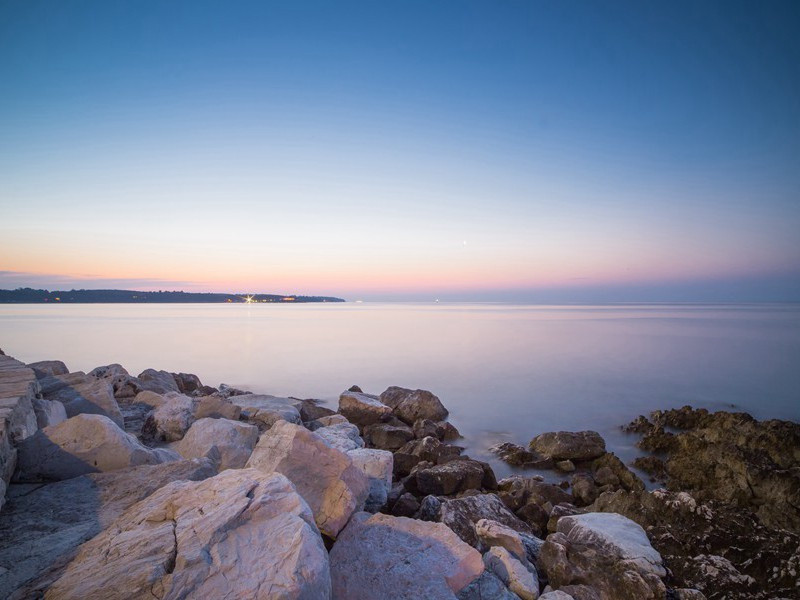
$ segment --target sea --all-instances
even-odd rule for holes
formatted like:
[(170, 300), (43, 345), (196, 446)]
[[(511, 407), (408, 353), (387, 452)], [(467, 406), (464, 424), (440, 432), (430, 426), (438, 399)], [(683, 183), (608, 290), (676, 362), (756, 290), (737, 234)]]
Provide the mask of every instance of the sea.
[(692, 304), (562, 305), (558, 306), (479, 303), (364, 303), (321, 304), (120, 304), (0, 305), (0, 349), (25, 362), (62, 359), (72, 371), (88, 371), (100, 365), (118, 362), (134, 375), (149, 367), (197, 374), (204, 383), (216, 386), (223, 383), (261, 393), (319, 399), (335, 409), (339, 393), (355, 384), (374, 395), (393, 385), (430, 390), (439, 396), (464, 438), (459, 442), (471, 457), (490, 461), (500, 478), (513, 472), (487, 450), (500, 441), (524, 444), (539, 433), (557, 430), (598, 430), (610, 449), (628, 463), (640, 453), (634, 445), (639, 437), (622, 432), (621, 426), (643, 413), (687, 405), (713, 410), (744, 411), (759, 419), (800, 420), (800, 304)]

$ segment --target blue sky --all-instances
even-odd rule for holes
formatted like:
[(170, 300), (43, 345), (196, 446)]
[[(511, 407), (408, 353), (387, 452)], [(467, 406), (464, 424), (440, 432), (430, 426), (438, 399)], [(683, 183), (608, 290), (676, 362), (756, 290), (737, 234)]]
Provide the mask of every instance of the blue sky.
[(120, 287), (332, 294), (364, 299), (657, 300), (800, 300), (800, 4), (789, 2), (556, 3), (552, 2), (298, 2), (1, 2), (0, 12), (0, 287)]

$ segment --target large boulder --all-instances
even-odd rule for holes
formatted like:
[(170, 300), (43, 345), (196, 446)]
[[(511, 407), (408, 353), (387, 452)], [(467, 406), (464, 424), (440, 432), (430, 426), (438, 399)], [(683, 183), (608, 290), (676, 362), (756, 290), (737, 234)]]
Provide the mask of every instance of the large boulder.
[(570, 432), (561, 431), (557, 432), (549, 432), (541, 434), (532, 439), (529, 445), (530, 450), (539, 454), (557, 461), (569, 460), (584, 461), (597, 458), (605, 454), (605, 442), (598, 432), (590, 431)]
[(226, 471), (205, 481), (170, 483), (126, 511), (107, 529), (85, 544), (63, 574), (46, 592), (45, 599), (78, 598), (86, 600), (116, 600), (155, 597), (167, 599), (187, 598), (288, 599), (323, 600), (330, 597), (331, 587), (327, 553), (308, 506), (285, 476), (249, 469)]
[(242, 409), (228, 400), (217, 395), (204, 396), (196, 397), (193, 411), (195, 419), (212, 418), (238, 420), (240, 417)]
[(184, 373), (171, 373), (180, 393), (189, 394), (199, 391), (204, 387), (197, 375)]
[(173, 480), (201, 480), (216, 474), (213, 466), (207, 458), (136, 467), (105, 473), (94, 473), (30, 489), (26, 486), (11, 486), (23, 490), (19, 495), (12, 493), (0, 522), (0, 598), (15, 600), (38, 599), (75, 556), (78, 546), (109, 526), (127, 508)]
[(198, 400), (179, 394), (175, 393), (164, 396), (165, 402), (150, 414), (144, 423), (142, 434), (146, 439), (158, 441), (171, 442), (181, 440), (196, 419), (195, 412)]
[(54, 400), (49, 400), (42, 398), (34, 398), (32, 402), (37, 422), (39, 429), (60, 423), (66, 420), (67, 416), (65, 408), (61, 402)]
[(69, 373), (69, 371), (64, 362), (56, 360), (46, 360), (44, 361), (39, 361), (27, 364), (27, 367), (33, 369), (36, 377), (40, 379), (48, 376), (65, 375)]
[(487, 570), (493, 573), (513, 592), (523, 600), (536, 600), (539, 596), (539, 583), (537, 573), (534, 567), (524, 559), (520, 560), (503, 547), (493, 546), (484, 556), (484, 561)]
[(148, 390), (163, 394), (169, 392), (181, 392), (172, 374), (163, 370), (157, 370), (149, 368), (140, 373), (137, 377), (140, 383), (142, 390)]
[(242, 394), (229, 396), (228, 400), (241, 408), (241, 416), (263, 430), (269, 429), (275, 422), (282, 420), (297, 424), (301, 423), (299, 408), (303, 402), (298, 400), (262, 394)]
[(44, 377), (40, 381), (43, 397), (48, 400), (61, 402), (65, 409), (67, 417), (73, 417), (79, 414), (100, 414), (109, 418), (121, 427), (125, 426), (122, 414), (114, 396), (111, 383), (104, 379), (99, 380), (82, 372), (64, 374)]
[(350, 422), (355, 424), (362, 428), (369, 425), (380, 422), (391, 414), (391, 408), (382, 403), (376, 396), (348, 390), (342, 393), (339, 398), (338, 412), (347, 418)]
[(437, 518), (456, 533), (464, 542), (481, 550), (486, 550), (489, 545), (483, 544), (476, 530), (476, 524), (483, 520), (489, 520), (518, 533), (530, 535), (532, 532), (529, 526), (510, 512), (497, 495), (493, 494), (480, 494), (443, 501)]
[(371, 600), (379, 598), (449, 600), (484, 572), (481, 556), (477, 551), (461, 541), (450, 529), (440, 524), (381, 514), (357, 513), (341, 533), (330, 554), (333, 595), (334, 600)]
[(314, 430), (317, 435), (325, 440), (330, 446), (343, 452), (347, 452), (364, 447), (364, 442), (360, 436), (358, 428), (350, 422), (339, 423), (319, 428)]
[(310, 506), (320, 531), (330, 537), (335, 538), (354, 512), (361, 510), (369, 494), (369, 481), (364, 472), (354, 465), (352, 459), (345, 453), (332, 447), (321, 437), (302, 426), (279, 420), (260, 439), (247, 463), (247, 467), (254, 467), (266, 472), (278, 472), (287, 476)]
[[(483, 574), (460, 591), (457, 595), (457, 600), (520, 600), (520, 597), (509, 590), (505, 585), (493, 572), (486, 570)], [(572, 600), (570, 596), (563, 600)]]
[(637, 524), (624, 516), (614, 513), (589, 513), (581, 515), (563, 517), (558, 521), (557, 532), (548, 536), (539, 556), (539, 566), (547, 575), (550, 584), (555, 590), (569, 585), (588, 584), (593, 588), (600, 600), (636, 600), (663, 599), (667, 593), (662, 579), (666, 575), (661, 556), (651, 545), (643, 529)]
[(67, 479), (88, 473), (112, 471), (135, 466), (161, 463), (179, 459), (178, 454), (164, 449), (155, 449), (144, 446), (133, 436), (126, 433), (107, 417), (93, 414), (80, 414), (56, 425), (42, 429), (18, 444), (18, 459), (16, 479), (20, 481), (42, 481)]
[(416, 489), (423, 495), (451, 495), (469, 490), (480, 490), (484, 480), (484, 468), (481, 463), (468, 459), (458, 459), (416, 471), (415, 479)]
[(102, 379), (111, 383), (115, 398), (122, 400), (133, 398), (139, 393), (149, 386), (135, 377), (131, 376), (127, 370), (119, 364), (115, 363), (114, 364), (106, 365), (95, 368), (88, 374), (98, 379)]
[(412, 390), (395, 386), (391, 386), (378, 397), (382, 403), (390, 407), (395, 416), (411, 426), (420, 419), (428, 419), (434, 421), (443, 421), (449, 414), (437, 396), (426, 390)]
[(219, 470), (244, 467), (252, 452), (258, 439), (258, 430), (256, 426), (227, 419), (217, 418), (201, 418), (193, 423), (183, 438), (175, 447), (178, 453), (185, 458), (208, 457), (219, 461)]
[(375, 423), (364, 428), (364, 436), (368, 444), (376, 448), (393, 451), (398, 450), (407, 443), (415, 439), (415, 435), (411, 428), (403, 424), (397, 425), (386, 423)]
[(391, 452), (377, 449), (356, 448), (347, 452), (355, 467), (361, 470), (367, 476), (369, 484), (369, 493), (365, 503), (364, 510), (368, 512), (377, 512), (387, 503), (388, 495), (392, 485), (393, 457)]

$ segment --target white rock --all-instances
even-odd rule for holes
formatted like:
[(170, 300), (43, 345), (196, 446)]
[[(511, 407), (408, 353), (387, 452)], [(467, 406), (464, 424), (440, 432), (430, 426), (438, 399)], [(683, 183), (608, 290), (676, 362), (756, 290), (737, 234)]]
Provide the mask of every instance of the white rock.
[(496, 521), (488, 519), (480, 519), (475, 524), (475, 532), (480, 540), (489, 547), (500, 546), (511, 552), (514, 556), (520, 560), (526, 560), (526, 551), (521, 537), (518, 532)]
[(258, 430), (256, 426), (227, 419), (217, 418), (201, 418), (193, 423), (181, 441), (174, 447), (183, 458), (218, 457), (220, 471), (231, 468), (242, 468), (247, 462), (258, 439)]
[(574, 600), (573, 596), (562, 591), (558, 590), (551, 590), (539, 596), (539, 600)]
[(170, 442), (180, 440), (195, 420), (196, 399), (175, 393), (164, 396), (165, 402), (151, 413), (145, 422), (143, 429), (143, 436), (156, 440)]
[(330, 554), (331, 574), (334, 600), (352, 600), (401, 599), (452, 600), (454, 595), (483, 573), (484, 569), (480, 554), (474, 549), (460, 540), (449, 528), (442, 524), (380, 514), (357, 513), (341, 533)]
[(535, 569), (531, 566), (525, 565), (514, 557), (508, 550), (499, 546), (493, 546), (484, 556), (484, 561), (486, 568), (498, 576), (503, 583), (523, 600), (536, 600), (539, 596), (539, 583)]
[(278, 420), (269, 431), (262, 435), (247, 463), (247, 467), (254, 467), (266, 472), (280, 472), (290, 479), (311, 508), (318, 526), (323, 533), (334, 538), (345, 525), (353, 512), (361, 510), (369, 492), (369, 483), (366, 475), (354, 465), (350, 456), (332, 447), (321, 437), (302, 426)]
[(107, 417), (93, 414), (80, 414), (54, 426), (44, 428), (18, 445), (17, 480), (24, 481), (61, 480), (89, 473), (111, 471), (134, 466), (167, 462), (180, 459), (177, 454), (164, 449), (155, 450), (144, 446), (133, 436), (126, 433)]
[(66, 411), (64, 405), (60, 402), (56, 400), (50, 400), (38, 398), (33, 398), (33, 406), (36, 417), (37, 424), (40, 429), (46, 427), (59, 424), (67, 419)]
[(324, 439), (332, 447), (344, 452), (364, 447), (364, 442), (360, 435), (357, 427), (351, 423), (340, 423), (320, 428), (315, 430), (316, 434)]
[(107, 529), (83, 545), (64, 573), (45, 594), (46, 599), (79, 598), (86, 600), (115, 600), (154, 597), (169, 600), (181, 598), (282, 599), (324, 600), (330, 597), (330, 579), (327, 553), (308, 506), (284, 476), (248, 469), (226, 471), (202, 482), (175, 482), (167, 485), (129, 509)]
[(360, 469), (369, 479), (369, 494), (365, 503), (365, 510), (369, 512), (377, 512), (385, 505), (392, 485), (393, 461), (392, 452), (376, 449), (357, 448), (347, 453), (353, 462), (354, 466)]

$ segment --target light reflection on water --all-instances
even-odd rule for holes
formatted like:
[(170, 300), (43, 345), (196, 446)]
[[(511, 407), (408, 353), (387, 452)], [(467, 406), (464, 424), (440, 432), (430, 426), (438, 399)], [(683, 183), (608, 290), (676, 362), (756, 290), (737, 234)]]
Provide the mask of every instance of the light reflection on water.
[[(620, 432), (618, 426), (652, 410), (692, 404), (716, 410), (736, 408), (763, 418), (800, 419), (800, 305), (672, 305), (530, 306), (495, 304), (347, 304), (316, 305), (0, 305), (0, 348), (26, 362), (54, 358), (64, 360), (72, 370), (86, 370), (116, 361), (135, 374), (148, 367), (195, 373), (206, 383), (217, 385), (222, 382), (266, 393), (322, 398), (334, 405), (339, 392), (354, 384), (376, 394), (390, 385), (431, 389), (451, 411), (451, 421), (467, 436), (463, 443), (473, 457), (489, 458), (485, 448), (498, 441), (525, 442), (543, 431), (595, 429), (605, 437), (609, 446), (626, 461), (635, 456), (634, 438)], [(506, 466), (493, 462), (500, 476), (509, 472)]]

